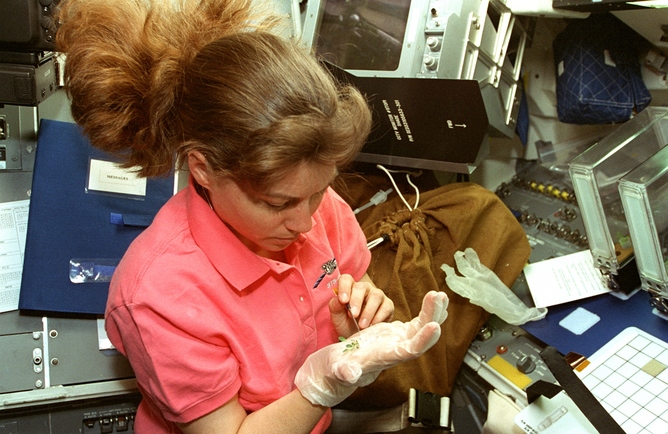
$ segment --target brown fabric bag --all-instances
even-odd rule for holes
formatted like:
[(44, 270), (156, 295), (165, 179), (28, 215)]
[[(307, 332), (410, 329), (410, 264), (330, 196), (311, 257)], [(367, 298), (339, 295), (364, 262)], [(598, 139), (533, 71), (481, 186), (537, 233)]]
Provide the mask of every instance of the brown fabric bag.
[[(487, 312), (450, 290), (445, 283), (445, 273), (439, 268), (444, 262), (454, 267), (454, 252), (472, 247), (478, 254), (482, 264), (493, 270), (509, 288), (519, 275), (531, 252), (525, 233), (511, 212), (495, 194), (474, 183), (455, 183), (439, 187), (421, 194), (418, 208), (410, 212), (395, 192), (389, 200), (357, 216), (369, 242), (386, 234), (390, 239), (372, 250), (372, 259), (368, 273), (378, 287), (383, 289), (395, 305), (395, 320), (409, 321), (419, 314), (423, 297), (430, 290), (445, 291), (449, 297), (448, 317), (442, 327), (442, 336), (433, 348), (416, 360), (400, 364), (381, 373), (377, 380), (370, 385), (359, 389), (338, 407), (359, 410), (390, 408), (407, 401), (410, 387), (448, 397), (470, 344), (489, 316)], [(357, 198), (369, 197), (379, 189), (367, 184), (363, 189), (366, 193), (356, 192)], [(409, 205), (414, 206), (416, 195), (404, 194)]]

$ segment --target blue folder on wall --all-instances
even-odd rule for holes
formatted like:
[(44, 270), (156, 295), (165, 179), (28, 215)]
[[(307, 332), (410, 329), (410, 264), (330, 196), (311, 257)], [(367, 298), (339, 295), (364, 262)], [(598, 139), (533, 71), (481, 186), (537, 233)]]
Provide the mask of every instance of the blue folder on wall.
[(95, 314), (104, 313), (109, 287), (109, 280), (118, 262), (134, 238), (142, 232), (165, 202), (174, 194), (174, 176), (152, 179), (138, 179), (131, 174), (120, 170), (111, 156), (91, 146), (76, 124), (45, 119), (41, 121), (36, 152), (19, 305), (19, 309), (52, 312)]

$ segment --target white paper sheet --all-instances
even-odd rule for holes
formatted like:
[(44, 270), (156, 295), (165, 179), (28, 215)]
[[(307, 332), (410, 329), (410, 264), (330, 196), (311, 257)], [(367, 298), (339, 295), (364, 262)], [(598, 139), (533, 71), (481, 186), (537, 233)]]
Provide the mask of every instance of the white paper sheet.
[(98, 318), (97, 323), (98, 341), (99, 349), (102, 350), (115, 349), (114, 345), (110, 341), (106, 332), (105, 325), (105, 318)]
[(563, 390), (550, 399), (544, 396), (540, 396), (529, 405), (520, 411), (515, 417), (515, 424), (524, 430), (524, 432), (532, 434), (561, 434), (565, 433), (594, 434), (598, 432), (567, 394)]
[(19, 298), (27, 229), (29, 205), (29, 200), (0, 203), (0, 313), (18, 309)]
[(594, 265), (590, 250), (586, 250), (568, 255), (526, 265), (524, 271), (527, 282), (536, 307), (547, 307), (606, 293), (610, 292), (600, 272)]

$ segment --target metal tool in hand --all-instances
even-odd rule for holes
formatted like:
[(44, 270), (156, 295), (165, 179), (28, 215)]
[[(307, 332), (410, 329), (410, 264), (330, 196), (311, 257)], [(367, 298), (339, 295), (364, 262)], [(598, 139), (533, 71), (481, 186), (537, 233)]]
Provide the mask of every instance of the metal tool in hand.
[(358, 324), (357, 319), (353, 316), (350, 304), (348, 302), (347, 307), (351, 314), (351, 317), (358, 332), (361, 332), (361, 330)]
[[(348, 304), (347, 302), (346, 306), (348, 309), (350, 313), (350, 317), (351, 317), (357, 330), (357, 332), (361, 332), (361, 330), (358, 323), (356, 318), (354, 316), (349, 302)], [(336, 295), (338, 295), (338, 287), (333, 288), (333, 290)]]

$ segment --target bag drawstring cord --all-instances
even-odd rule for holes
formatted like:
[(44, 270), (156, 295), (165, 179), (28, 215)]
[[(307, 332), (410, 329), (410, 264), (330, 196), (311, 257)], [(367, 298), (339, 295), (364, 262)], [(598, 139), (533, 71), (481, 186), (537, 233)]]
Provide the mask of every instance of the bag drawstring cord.
[[(410, 178), (411, 172), (396, 170), (390, 170), (379, 164), (377, 167), (385, 172), (391, 181), (395, 190), (401, 199), (408, 209), (410, 211), (417, 209), (419, 205), (420, 196), (420, 192), (418, 187), (414, 184)], [(416, 197), (415, 204), (412, 208), (397, 186), (395, 181), (391, 173), (405, 173), (407, 181), (416, 191)], [(367, 248), (371, 249), (381, 244), (389, 239), (389, 235), (383, 234), (382, 236), (371, 241), (367, 244)]]
[[(395, 190), (410, 212), (418, 208), (420, 197), (420, 192), (418, 188), (412, 181), (410, 177), (412, 173), (407, 171), (399, 170), (390, 170), (379, 164), (376, 167), (384, 171), (387, 175), (391, 181), (393, 185)], [(405, 173), (406, 175), (407, 182), (413, 187), (416, 192), (416, 196), (415, 205), (411, 207), (397, 186), (395, 181), (391, 173)]]

